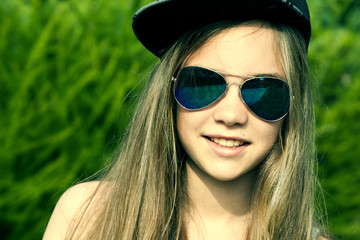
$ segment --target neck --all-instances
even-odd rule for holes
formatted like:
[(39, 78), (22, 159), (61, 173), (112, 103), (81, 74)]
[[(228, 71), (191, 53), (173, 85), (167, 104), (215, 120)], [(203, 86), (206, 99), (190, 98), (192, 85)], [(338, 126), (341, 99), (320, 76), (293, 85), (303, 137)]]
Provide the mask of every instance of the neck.
[[(188, 161), (187, 166), (187, 188), (189, 200), (189, 206), (187, 214), (185, 218), (186, 221), (185, 225), (201, 225), (204, 231), (206, 232), (206, 226), (216, 225), (218, 230), (223, 226), (233, 232), (245, 234), (246, 230), (245, 230), (251, 218), (250, 204), (256, 175), (255, 173), (249, 173), (230, 181), (223, 181), (215, 179), (208, 175), (196, 166), (192, 161)], [(190, 227), (189, 231), (194, 231), (194, 227)]]

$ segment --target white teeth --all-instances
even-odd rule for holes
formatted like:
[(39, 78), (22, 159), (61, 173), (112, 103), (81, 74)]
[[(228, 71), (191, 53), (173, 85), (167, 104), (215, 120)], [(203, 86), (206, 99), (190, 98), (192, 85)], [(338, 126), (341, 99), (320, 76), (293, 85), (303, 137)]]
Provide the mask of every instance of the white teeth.
[(228, 147), (230, 147), (234, 146), (234, 141), (232, 140), (228, 140), (226, 143), (227, 148)]
[(223, 138), (211, 138), (211, 142), (212, 141), (222, 146), (229, 147), (237, 147), (244, 144), (244, 142), (237, 140), (230, 140), (232, 139), (228, 140)]
[(219, 145), (226, 146), (227, 146), (227, 140), (225, 139), (220, 139), (219, 141)]

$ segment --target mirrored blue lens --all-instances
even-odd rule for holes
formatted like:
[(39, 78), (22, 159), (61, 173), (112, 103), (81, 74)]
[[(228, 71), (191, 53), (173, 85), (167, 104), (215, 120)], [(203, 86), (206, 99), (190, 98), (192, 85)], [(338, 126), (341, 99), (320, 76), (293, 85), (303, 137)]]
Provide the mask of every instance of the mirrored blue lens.
[(175, 97), (181, 106), (191, 110), (195, 110), (203, 108), (211, 104), (220, 98), (226, 89), (226, 83), (223, 77), (217, 73), (203, 68), (195, 67), (187, 67), (182, 69), (178, 76), (175, 85)]
[(278, 79), (270, 78), (256, 78), (248, 81), (244, 82), (241, 88), (241, 94), (244, 101), (250, 110), (255, 114), (261, 118), (270, 121), (274, 121), (279, 119), (286, 115), (289, 109), (290, 101), (290, 97), (288, 84), (282, 80)]

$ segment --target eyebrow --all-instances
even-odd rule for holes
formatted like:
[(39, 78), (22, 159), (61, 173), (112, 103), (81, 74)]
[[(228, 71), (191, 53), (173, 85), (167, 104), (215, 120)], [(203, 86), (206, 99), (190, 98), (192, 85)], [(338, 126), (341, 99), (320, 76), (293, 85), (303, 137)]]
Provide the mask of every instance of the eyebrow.
[(284, 77), (279, 74), (267, 73), (263, 73), (259, 74), (256, 74), (251, 76), (258, 77), (267, 77), (274, 78), (285, 79)]
[(220, 71), (216, 70), (210, 69), (211, 70), (221, 74), (222, 75), (227, 76), (225, 75), (230, 76), (241, 77), (248, 78), (252, 78), (257, 77), (261, 78), (265, 77), (276, 78), (284, 80), (285, 78), (279, 74), (273, 73), (261, 73), (246, 75), (241, 75), (230, 73)]
[(199, 67), (207, 69), (218, 73), (225, 76), (230, 76), (246, 78), (263, 77), (277, 78), (283, 80), (285, 80), (285, 77), (277, 73), (258, 73), (247, 75), (242, 75), (238, 74), (228, 73), (219, 69), (217, 69), (201, 66), (197, 66)]

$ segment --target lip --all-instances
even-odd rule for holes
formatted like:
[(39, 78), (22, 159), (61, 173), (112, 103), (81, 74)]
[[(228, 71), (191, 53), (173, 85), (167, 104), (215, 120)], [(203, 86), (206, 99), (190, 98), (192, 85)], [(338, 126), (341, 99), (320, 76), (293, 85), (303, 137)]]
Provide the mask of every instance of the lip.
[[(205, 140), (210, 148), (215, 154), (220, 156), (223, 157), (235, 157), (241, 154), (250, 144), (250, 142), (248, 140), (236, 137), (225, 136), (217, 135), (212, 135), (210, 136), (203, 136)], [(238, 147), (231, 148), (222, 146), (210, 140), (212, 138), (221, 138), (229, 140), (236, 140), (249, 143)]]

